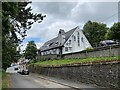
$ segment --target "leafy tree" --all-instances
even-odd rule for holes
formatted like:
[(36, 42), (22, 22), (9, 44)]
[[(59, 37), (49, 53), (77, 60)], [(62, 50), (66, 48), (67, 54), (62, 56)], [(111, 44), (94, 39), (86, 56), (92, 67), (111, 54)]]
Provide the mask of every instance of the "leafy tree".
[(84, 25), (83, 30), (83, 31), (85, 35), (93, 47), (98, 46), (98, 45), (100, 41), (105, 39), (105, 35), (108, 29), (106, 26), (106, 24), (95, 22), (89, 21)]
[(35, 43), (33, 42), (35, 41), (29, 41), (26, 48), (25, 53), (24, 55), (26, 59), (28, 59), (32, 60), (36, 58), (37, 54), (37, 48)]
[(108, 31), (106, 35), (106, 38), (109, 39), (113, 39), (120, 40), (120, 22), (116, 23), (113, 24), (113, 25)]
[(0, 64), (0, 68), (2, 68), (2, 29), (1, 31), (2, 28), (2, 24), (1, 26), (2, 20), (2, 8), (1, 7), (2, 5), (0, 1), (0, 59), (1, 57), (0, 62), (1, 60)]
[(26, 35), (26, 31), (30, 29), (31, 28), (33, 23), (36, 22), (40, 23), (43, 19), (45, 16), (45, 15), (33, 13), (30, 11), (32, 10), (31, 7), (26, 7), (27, 5), (31, 3), (32, 2), (27, 1), (25, 2), (2, 2), (2, 65), (5, 70), (10, 64), (10, 63), (16, 59), (16, 52), (17, 54), (16, 49), (17, 47), (22, 41), (25, 37)]

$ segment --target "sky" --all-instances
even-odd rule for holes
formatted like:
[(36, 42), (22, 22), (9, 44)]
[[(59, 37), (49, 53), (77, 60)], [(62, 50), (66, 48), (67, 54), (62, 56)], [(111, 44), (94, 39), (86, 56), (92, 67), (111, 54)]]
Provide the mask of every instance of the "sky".
[[(79, 26), (80, 29), (83, 29), (84, 24), (89, 20), (97, 22), (99, 22), (107, 24), (108, 27), (110, 27), (114, 24), (113, 23), (118, 21), (118, 0), (112, 0), (104, 2), (100, 1), (101, 2), (91, 2), (87, 0), (83, 0), (80, 2), (74, 0), (70, 2), (67, 1), (69, 0), (66, 0), (66, 2), (62, 0), (61, 2), (50, 2), (50, 0), (48, 0), (45, 2), (45, 0), (44, 1), (44, 2), (39, 2), (36, 0), (34, 0), (30, 6), (32, 7), (32, 12), (36, 13), (40, 13), (44, 15), (46, 15), (46, 17), (41, 23), (37, 23), (33, 24), (32, 28), (31, 29), (27, 31), (27, 36), (25, 40), (23, 41), (21, 49), (23, 51), (25, 48), (28, 42), (29, 41), (34, 40), (36, 44), (38, 49), (47, 41), (57, 36), (59, 31), (59, 29), (63, 29), (66, 31), (68, 31), (73, 28), (77, 26)], [(115, 1), (117, 2), (112, 2)], [(76, 2), (73, 2), (74, 1)]]

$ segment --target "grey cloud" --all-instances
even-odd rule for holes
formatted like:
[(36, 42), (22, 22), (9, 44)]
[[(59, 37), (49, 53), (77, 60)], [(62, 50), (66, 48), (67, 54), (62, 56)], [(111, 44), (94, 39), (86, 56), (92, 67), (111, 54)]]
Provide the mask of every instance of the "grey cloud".
[(38, 10), (49, 15), (52, 15), (55, 19), (59, 18), (60, 19), (66, 19), (67, 17), (68, 15), (69, 17), (72, 8), (74, 8), (77, 3), (67, 2), (33, 2), (32, 5), (36, 7), (37, 7)]
[(103, 21), (107, 24), (110, 25), (117, 20), (117, 15), (112, 16), (114, 17), (109, 17), (112, 15), (117, 13), (118, 3), (114, 2), (81, 2), (60, 2), (34, 2), (33, 4), (32, 2), (33, 11), (36, 12), (40, 12), (47, 15), (47, 16), (43, 21), (42, 23), (38, 24), (34, 24), (34, 25), (31, 30), (26, 33), (28, 33), (28, 37), (38, 37), (42, 39), (44, 40), (42, 41), (46, 41), (57, 36), (58, 32), (59, 29), (61, 28), (67, 30), (73, 28), (78, 25), (80, 26), (80, 28), (89, 20), (101, 22)]
[(106, 19), (108, 18), (112, 15), (118, 12), (118, 5), (117, 7), (118, 3), (116, 2), (33, 2), (32, 6), (37, 7), (38, 12), (39, 11), (47, 14), (47, 17), (52, 17), (54, 21), (55, 20), (71, 20), (71, 21), (79, 23), (79, 22), (84, 23), (88, 21), (89, 20), (98, 21), (102, 22), (105, 21), (107, 23), (114, 21), (117, 19), (117, 15), (108, 20)]
[[(71, 16), (72, 20), (76, 21), (77, 22), (82, 22), (84, 23), (88, 21), (89, 20), (97, 21), (102, 22), (103, 22), (107, 23), (112, 22), (118, 19), (117, 17), (118, 7), (117, 5), (119, 4), (116, 2), (89, 2), (91, 3), (86, 3), (82, 5), (78, 5), (80, 6), (71, 12), (72, 14)], [(113, 14), (113, 18), (112, 16)]]

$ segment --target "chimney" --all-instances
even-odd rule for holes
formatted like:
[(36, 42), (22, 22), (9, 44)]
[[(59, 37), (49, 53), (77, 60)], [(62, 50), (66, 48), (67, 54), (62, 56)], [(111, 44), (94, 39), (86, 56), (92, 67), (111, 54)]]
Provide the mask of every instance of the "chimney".
[(58, 40), (59, 44), (59, 45), (63, 45), (63, 44), (65, 41), (65, 32), (62, 28), (61, 30), (60, 28), (58, 36), (59, 42)]

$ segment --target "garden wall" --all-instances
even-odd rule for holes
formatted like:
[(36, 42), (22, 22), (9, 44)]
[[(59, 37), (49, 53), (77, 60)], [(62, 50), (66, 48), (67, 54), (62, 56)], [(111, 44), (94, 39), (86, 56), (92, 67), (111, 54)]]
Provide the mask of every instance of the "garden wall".
[(92, 50), (86, 50), (79, 52), (67, 54), (63, 55), (63, 58), (81, 58), (94, 57), (108, 56), (120, 56), (120, 45), (114, 45), (116, 46), (112, 46), (100, 47), (96, 48)]
[(102, 87), (111, 88), (120, 88), (119, 85), (120, 85), (119, 80), (120, 82), (120, 75), (118, 71), (120, 71), (119, 67), (120, 65), (120, 63), (117, 61), (113, 61), (111, 62), (107, 62), (91, 63), (83, 64), (73, 65), (69, 66), (71, 65), (58, 66), (54, 67), (45, 67), (35, 66), (33, 65), (29, 66), (30, 71), (36, 73), (43, 75), (59, 78), (66, 80), (72, 81), (78, 83), (82, 82), (84, 83), (91, 84), (95, 84)]
[[(115, 45), (113, 46), (99, 47), (92, 50), (85, 50), (80, 52), (76, 52), (68, 54), (66, 54), (62, 55), (62, 57), (63, 58), (68, 58), (66, 59), (71, 58), (82, 58), (93, 57), (108, 56), (120, 56), (120, 45)], [(40, 60), (45, 60), (56, 59), (60, 59), (61, 57), (61, 56), (60, 55), (56, 55), (54, 54), (52, 55), (38, 55), (37, 59)]]

